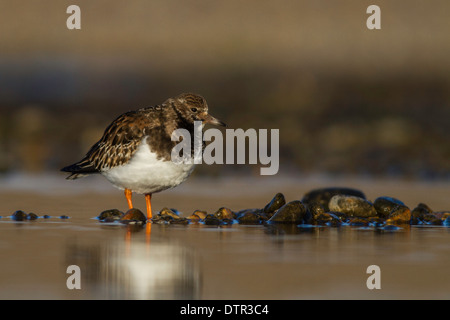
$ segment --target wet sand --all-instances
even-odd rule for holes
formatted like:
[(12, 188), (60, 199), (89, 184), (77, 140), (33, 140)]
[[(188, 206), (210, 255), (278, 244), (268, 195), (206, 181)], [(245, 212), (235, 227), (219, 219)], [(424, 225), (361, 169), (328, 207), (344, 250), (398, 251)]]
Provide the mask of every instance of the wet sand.
[[(450, 253), (450, 229), (446, 227), (406, 227), (398, 231), (381, 233), (369, 228), (352, 227), (299, 229), (295, 227), (275, 228), (235, 225), (220, 228), (201, 225), (152, 225), (150, 234), (146, 227), (134, 229), (123, 225), (102, 223), (94, 219), (103, 210), (113, 208), (126, 210), (123, 194), (111, 187), (100, 178), (90, 178), (78, 183), (50, 178), (27, 178), (3, 180), (0, 189), (0, 299), (289, 299), (450, 299)], [(301, 198), (304, 193), (314, 188), (328, 186), (345, 186), (361, 189), (370, 201), (381, 195), (396, 197), (412, 208), (422, 201), (437, 211), (450, 209), (450, 185), (443, 183), (423, 183), (404, 181), (368, 181), (357, 179), (292, 178), (288, 179), (247, 179), (207, 180), (193, 178), (178, 188), (153, 196), (154, 211), (167, 207), (179, 209), (186, 216), (197, 208), (213, 212), (223, 205), (233, 210), (263, 207), (277, 191), (284, 193), (288, 201)], [(381, 290), (369, 290), (366, 285), (368, 266), (374, 264), (381, 267)], [(66, 285), (68, 265), (78, 265), (81, 270), (81, 290), (69, 290)], [(6, 216), (18, 209), (52, 217), (34, 221), (14, 222)], [(134, 196), (135, 206), (143, 210), (145, 206), (143, 196)], [(59, 219), (59, 215), (68, 215), (69, 219)]]

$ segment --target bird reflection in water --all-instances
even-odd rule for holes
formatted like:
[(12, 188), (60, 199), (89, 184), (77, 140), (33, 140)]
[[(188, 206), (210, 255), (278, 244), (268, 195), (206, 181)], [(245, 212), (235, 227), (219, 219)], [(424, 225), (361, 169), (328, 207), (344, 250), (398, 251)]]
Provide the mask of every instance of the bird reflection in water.
[[(97, 242), (73, 241), (68, 247), (66, 263), (78, 265), (81, 270), (81, 279), (83, 292), (88, 295), (89, 299), (188, 299), (197, 299), (199, 295), (201, 275), (198, 260), (194, 252), (178, 244), (167, 242), (150, 241), (152, 224), (147, 222), (146, 226), (130, 225), (126, 226), (124, 241), (113, 241)], [(145, 241), (140, 237), (145, 230)]]

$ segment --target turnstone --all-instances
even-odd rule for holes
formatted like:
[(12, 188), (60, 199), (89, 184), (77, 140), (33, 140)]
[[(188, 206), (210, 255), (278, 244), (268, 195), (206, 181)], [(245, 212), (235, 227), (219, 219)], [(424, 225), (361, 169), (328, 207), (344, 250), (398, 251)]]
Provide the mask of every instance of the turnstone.
[(186, 129), (194, 138), (194, 121), (200, 121), (216, 125), (226, 126), (223, 122), (209, 115), (207, 102), (202, 96), (190, 93), (183, 93), (160, 104), (124, 113), (115, 119), (106, 129), (101, 139), (91, 147), (83, 159), (76, 163), (60, 169), (61, 171), (71, 173), (66, 179), (72, 180), (92, 174), (101, 174), (115, 186), (124, 191), (129, 209), (133, 208), (132, 199), (132, 192), (145, 195), (148, 219), (152, 218), (151, 199), (152, 194), (174, 187), (185, 181), (193, 171), (194, 164), (180, 163), (171, 162), (171, 151), (178, 141), (172, 141), (171, 136), (173, 131), (177, 129)]

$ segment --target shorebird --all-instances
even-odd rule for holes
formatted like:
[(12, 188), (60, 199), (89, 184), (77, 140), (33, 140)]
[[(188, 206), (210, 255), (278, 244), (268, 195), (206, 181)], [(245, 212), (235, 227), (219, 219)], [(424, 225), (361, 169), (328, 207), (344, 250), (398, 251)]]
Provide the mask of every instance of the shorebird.
[(124, 113), (115, 119), (106, 129), (101, 139), (95, 143), (83, 158), (74, 164), (64, 167), (60, 171), (72, 173), (65, 179), (73, 180), (92, 174), (101, 174), (116, 187), (123, 190), (127, 201), (128, 207), (133, 209), (132, 198), (132, 193), (145, 194), (147, 219), (152, 219), (151, 199), (152, 194), (175, 187), (185, 181), (193, 171), (194, 163), (174, 163), (171, 159), (171, 151), (177, 143), (171, 139), (172, 132), (177, 129), (186, 129), (194, 138), (194, 121), (200, 121), (204, 124), (208, 123), (221, 126), (227, 126), (223, 122), (215, 118), (208, 113), (208, 106), (206, 101), (202, 96), (191, 93), (183, 93), (160, 104)]

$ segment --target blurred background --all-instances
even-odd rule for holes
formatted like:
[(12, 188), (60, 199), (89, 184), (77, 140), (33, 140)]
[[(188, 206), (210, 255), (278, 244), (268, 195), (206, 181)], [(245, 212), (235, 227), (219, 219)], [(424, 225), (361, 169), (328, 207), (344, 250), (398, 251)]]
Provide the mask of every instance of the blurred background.
[[(280, 129), (280, 174), (317, 174), (424, 179), (448, 179), (450, 175), (450, 2), (446, 0), (418, 1), (408, 0), (386, 1), (343, 0), (337, 1), (311, 0), (184, 1), (48, 0), (42, 1), (0, 0), (0, 173), (56, 173), (61, 167), (79, 160), (101, 136), (106, 126), (122, 112), (163, 102), (166, 98), (188, 91), (199, 93), (207, 99), (212, 114), (227, 123), (230, 128)], [(249, 165), (203, 166), (195, 174), (214, 176), (240, 174), (259, 175), (259, 169)], [(66, 9), (71, 3), (81, 7), (81, 30), (68, 30)], [(381, 7), (381, 30), (368, 30), (366, 9), (371, 3)]]

